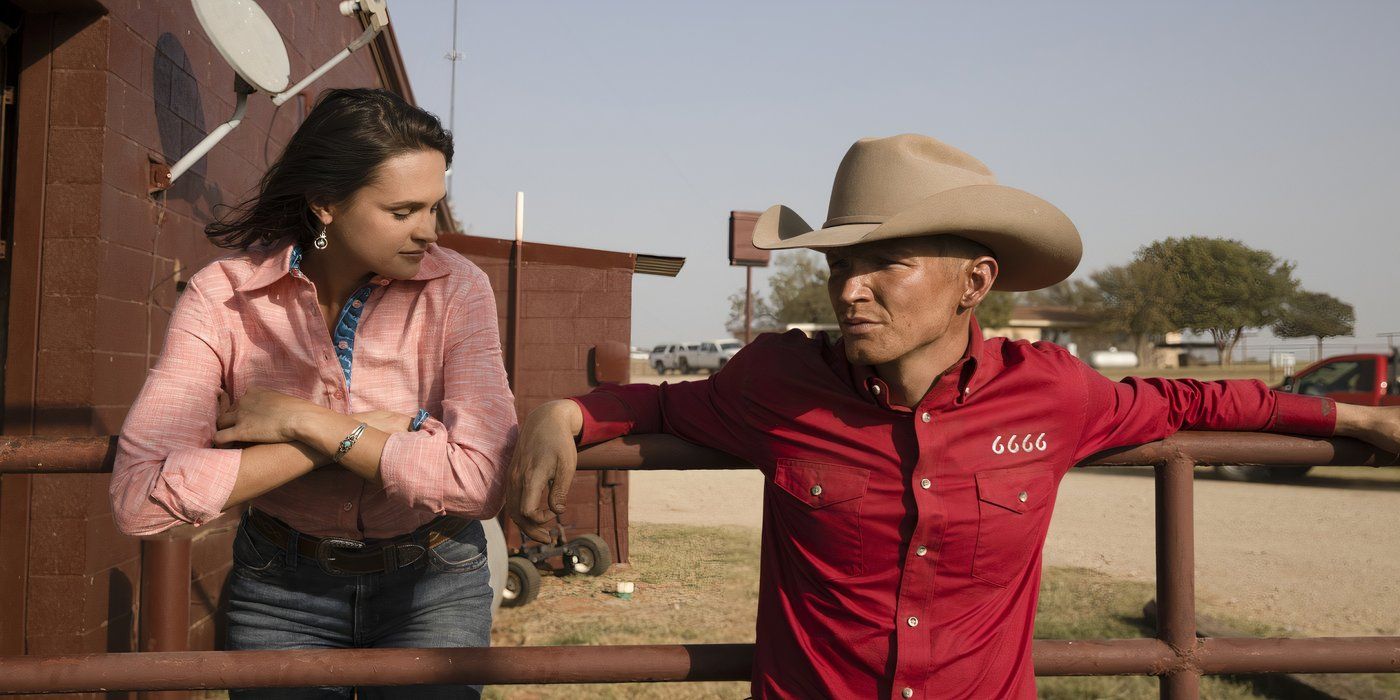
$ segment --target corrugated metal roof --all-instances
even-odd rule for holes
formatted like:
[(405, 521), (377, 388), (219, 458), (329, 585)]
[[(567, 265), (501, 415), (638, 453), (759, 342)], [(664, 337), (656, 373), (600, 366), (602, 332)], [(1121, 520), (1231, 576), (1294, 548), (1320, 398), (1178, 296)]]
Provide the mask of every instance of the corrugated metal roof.
[(649, 255), (645, 254), (636, 254), (633, 271), (638, 274), (647, 274), (672, 277), (677, 276), (685, 262), (685, 258), (681, 257)]

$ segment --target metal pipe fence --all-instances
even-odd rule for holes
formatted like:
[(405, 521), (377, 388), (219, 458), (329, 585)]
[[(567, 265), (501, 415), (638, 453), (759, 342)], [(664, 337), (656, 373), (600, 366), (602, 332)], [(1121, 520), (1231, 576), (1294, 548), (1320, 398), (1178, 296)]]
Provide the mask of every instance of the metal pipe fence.
[[(748, 679), (752, 667), (752, 644), (526, 647), (471, 649), (404, 649), (189, 652), (179, 638), (187, 625), (189, 570), (188, 541), (165, 538), (148, 550), (143, 579), (151, 589), (141, 620), (143, 653), (0, 657), (0, 694), (356, 685), (684, 682)], [(1193, 473), (1197, 465), (1240, 464), (1278, 466), (1396, 466), (1397, 458), (1355, 441), (1243, 433), (1183, 433), (1166, 440), (1095, 456), (1086, 465), (1155, 468), (1158, 637), (1109, 640), (1037, 640), (1034, 644), (1035, 673), (1040, 676), (1146, 675), (1159, 677), (1163, 699), (1199, 698), (1200, 676), (1225, 674), (1400, 672), (1400, 637), (1348, 637), (1289, 639), (1197, 637), (1194, 588)], [(752, 466), (732, 457), (663, 435), (625, 437), (580, 452), (580, 470), (738, 469)], [(0, 473), (109, 472), (114, 440), (107, 438), (1, 438)]]

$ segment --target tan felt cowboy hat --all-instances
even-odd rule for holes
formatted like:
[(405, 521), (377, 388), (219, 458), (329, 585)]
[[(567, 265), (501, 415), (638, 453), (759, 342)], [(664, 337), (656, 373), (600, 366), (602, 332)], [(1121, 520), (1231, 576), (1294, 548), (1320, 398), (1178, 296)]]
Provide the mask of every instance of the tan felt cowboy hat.
[(752, 244), (761, 249), (826, 248), (887, 239), (954, 233), (990, 248), (1001, 269), (993, 288), (1006, 291), (1026, 291), (1047, 287), (1067, 278), (1076, 268), (1082, 256), (1082, 244), (1075, 225), (1057, 207), (1027, 192), (999, 185), (990, 170), (974, 157), (933, 138), (914, 134), (862, 139), (850, 148), (837, 170), (826, 223), (816, 231), (786, 206), (776, 205), (764, 212), (755, 224)]

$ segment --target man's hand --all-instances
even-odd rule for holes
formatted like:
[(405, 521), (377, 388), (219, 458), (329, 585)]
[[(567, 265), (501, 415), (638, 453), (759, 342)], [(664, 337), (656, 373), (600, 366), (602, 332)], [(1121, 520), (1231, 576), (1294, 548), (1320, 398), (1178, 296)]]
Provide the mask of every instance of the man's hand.
[(1400, 406), (1372, 407), (1337, 403), (1337, 422), (1335, 431), (1337, 435), (1356, 438), (1392, 454), (1400, 455)]
[(552, 543), (548, 524), (564, 511), (566, 497), (572, 481), (577, 463), (577, 449), (574, 439), (582, 429), (582, 413), (573, 401), (559, 400), (542, 405), (528, 416), (521, 428), (515, 451), (509, 467), (505, 511), (526, 535), (542, 543)]

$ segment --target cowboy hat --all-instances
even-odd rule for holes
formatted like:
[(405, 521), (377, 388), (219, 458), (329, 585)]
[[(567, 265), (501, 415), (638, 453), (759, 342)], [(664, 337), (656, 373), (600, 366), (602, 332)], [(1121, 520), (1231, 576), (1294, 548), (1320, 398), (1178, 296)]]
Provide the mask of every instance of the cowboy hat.
[(1027, 291), (1051, 286), (1072, 274), (1082, 257), (1082, 244), (1075, 225), (1057, 207), (1027, 192), (999, 185), (990, 170), (974, 157), (931, 137), (911, 134), (859, 140), (849, 149), (838, 169), (832, 191), (827, 222), (815, 230), (791, 209), (778, 204), (765, 211), (754, 225), (753, 244), (760, 249), (825, 248), (896, 238), (954, 234), (986, 246), (997, 260), (1000, 271), (993, 288), (1005, 291)]

